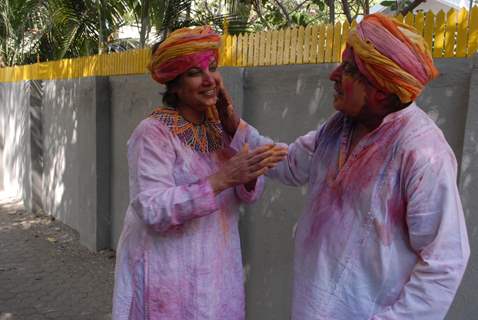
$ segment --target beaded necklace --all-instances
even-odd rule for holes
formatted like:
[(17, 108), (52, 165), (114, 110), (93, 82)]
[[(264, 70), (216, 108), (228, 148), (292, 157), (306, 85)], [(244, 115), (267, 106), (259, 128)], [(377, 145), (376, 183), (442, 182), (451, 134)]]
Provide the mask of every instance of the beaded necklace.
[(219, 150), (223, 145), (223, 134), (221, 124), (207, 119), (202, 124), (194, 124), (183, 118), (179, 112), (171, 108), (156, 108), (149, 117), (157, 119), (164, 123), (170, 130), (176, 136), (186, 145), (198, 152), (207, 153), (213, 152)]

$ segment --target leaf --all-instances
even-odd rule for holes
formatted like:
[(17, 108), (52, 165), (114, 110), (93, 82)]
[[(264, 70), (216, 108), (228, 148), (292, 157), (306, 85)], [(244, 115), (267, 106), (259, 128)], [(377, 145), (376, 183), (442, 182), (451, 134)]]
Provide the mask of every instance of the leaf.
[(394, 5), (396, 5), (396, 1), (388, 0), (384, 0), (386, 1), (382, 1), (380, 4), (383, 6), (390, 7)]

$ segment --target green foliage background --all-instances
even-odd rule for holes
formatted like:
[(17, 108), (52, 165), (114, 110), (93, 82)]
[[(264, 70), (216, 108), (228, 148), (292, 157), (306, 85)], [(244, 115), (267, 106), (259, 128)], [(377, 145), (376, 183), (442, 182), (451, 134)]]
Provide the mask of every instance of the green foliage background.
[[(223, 31), (225, 21), (228, 21), (228, 31), (233, 34), (275, 29), (293, 26), (303, 26), (346, 19), (345, 6), (350, 8), (350, 18), (365, 13), (372, 0), (0, 0), (0, 66), (18, 65), (50, 60), (91, 55), (100, 53), (119, 51), (146, 46), (165, 37), (170, 31), (186, 26), (209, 24), (219, 31)], [(124, 26), (138, 26), (139, 38), (119, 39), (118, 30)]]

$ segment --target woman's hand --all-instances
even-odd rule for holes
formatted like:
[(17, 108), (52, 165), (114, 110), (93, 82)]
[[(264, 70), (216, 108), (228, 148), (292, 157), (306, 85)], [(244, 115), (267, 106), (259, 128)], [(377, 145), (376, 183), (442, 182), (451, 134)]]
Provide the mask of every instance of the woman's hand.
[(265, 145), (257, 148), (253, 151), (249, 152), (247, 143), (240, 152), (231, 158), (220, 168), (218, 172), (208, 177), (208, 179), (213, 189), (215, 194), (217, 194), (228, 188), (242, 184), (246, 184), (254, 180), (258, 177), (266, 173), (268, 170), (276, 165), (286, 157), (287, 153), (287, 149), (273, 145)]
[(233, 137), (236, 131), (240, 121), (240, 118), (235, 111), (233, 105), (232, 100), (230, 96), (224, 86), (223, 82), (221, 81), (216, 104), (216, 108), (219, 119), (225, 132), (231, 137)]

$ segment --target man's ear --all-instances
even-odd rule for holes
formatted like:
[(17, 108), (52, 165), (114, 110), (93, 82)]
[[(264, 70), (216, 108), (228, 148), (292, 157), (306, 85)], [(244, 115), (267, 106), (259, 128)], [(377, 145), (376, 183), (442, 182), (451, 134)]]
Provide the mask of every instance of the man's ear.
[(384, 103), (389, 100), (390, 96), (390, 94), (388, 94), (382, 91), (378, 90), (376, 90), (375, 95), (376, 100), (380, 103)]
[(388, 107), (388, 106), (390, 103), (391, 95), (379, 90), (375, 89), (372, 95), (372, 101), (373, 101), (375, 105)]

